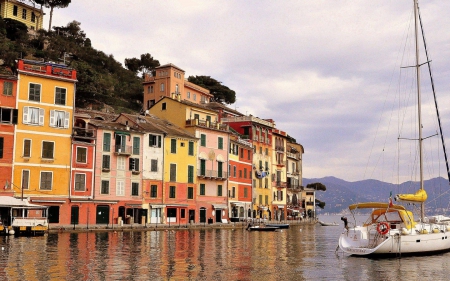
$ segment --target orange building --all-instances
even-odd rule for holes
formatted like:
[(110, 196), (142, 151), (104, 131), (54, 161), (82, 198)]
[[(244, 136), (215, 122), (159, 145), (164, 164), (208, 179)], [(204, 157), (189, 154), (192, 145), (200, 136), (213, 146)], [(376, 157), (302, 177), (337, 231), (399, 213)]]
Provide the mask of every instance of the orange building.
[(0, 66), (0, 143), (0, 195), (12, 195), (11, 190), (12, 175), (13, 159), (14, 139), (15, 124), (17, 124), (18, 114), (18, 110), (16, 109), (17, 89), (17, 78), (13, 73), (9, 67)]
[(143, 84), (144, 90), (144, 106), (147, 110), (163, 97), (173, 97), (173, 95), (177, 95), (182, 100), (186, 100), (198, 104), (207, 104), (213, 96), (208, 90), (186, 80), (185, 77), (185, 71), (178, 67), (172, 64), (168, 64), (157, 67), (154, 72), (155, 76), (145, 75)]

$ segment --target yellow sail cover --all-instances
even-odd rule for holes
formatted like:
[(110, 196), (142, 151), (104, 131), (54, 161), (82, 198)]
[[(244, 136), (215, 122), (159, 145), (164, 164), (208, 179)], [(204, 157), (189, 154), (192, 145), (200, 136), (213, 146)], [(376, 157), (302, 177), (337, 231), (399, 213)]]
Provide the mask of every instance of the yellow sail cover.
[(412, 194), (398, 194), (396, 197), (396, 199), (401, 201), (420, 202), (425, 202), (427, 199), (427, 194), (425, 190), (419, 189), (416, 193)]

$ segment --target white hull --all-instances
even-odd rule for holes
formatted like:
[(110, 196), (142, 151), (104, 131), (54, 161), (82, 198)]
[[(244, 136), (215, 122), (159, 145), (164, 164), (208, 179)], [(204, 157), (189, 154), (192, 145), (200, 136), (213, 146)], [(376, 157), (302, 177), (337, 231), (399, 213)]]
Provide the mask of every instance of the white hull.
[[(342, 233), (339, 239), (339, 246), (342, 251), (348, 254), (364, 256), (371, 255), (409, 254), (421, 254), (445, 251), (450, 250), (450, 233), (445, 225), (429, 224), (419, 224), (411, 230), (405, 230), (391, 229), (387, 234), (383, 235), (379, 234), (376, 229), (376, 225), (360, 226), (346, 230)], [(427, 229), (428, 233), (420, 233), (422, 229)]]

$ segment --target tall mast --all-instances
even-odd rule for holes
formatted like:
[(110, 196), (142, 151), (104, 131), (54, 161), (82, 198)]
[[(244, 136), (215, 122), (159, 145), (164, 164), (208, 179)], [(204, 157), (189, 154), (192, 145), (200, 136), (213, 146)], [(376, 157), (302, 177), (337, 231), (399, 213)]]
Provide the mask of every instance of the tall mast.
[[(418, 140), (419, 144), (419, 159), (420, 181), (420, 189), (422, 190), (424, 189), (423, 168), (423, 148), (422, 141), (423, 143), (422, 132), (422, 127), (421, 104), (421, 100), (420, 77), (420, 72), (419, 55), (418, 34), (419, 30), (418, 9), (418, 0), (414, 0), (414, 8), (415, 30), (415, 38), (416, 60), (416, 76), (417, 90), (418, 112), (418, 128), (419, 136)], [(421, 204), (421, 220), (424, 221), (424, 208), (425, 210), (424, 201)]]

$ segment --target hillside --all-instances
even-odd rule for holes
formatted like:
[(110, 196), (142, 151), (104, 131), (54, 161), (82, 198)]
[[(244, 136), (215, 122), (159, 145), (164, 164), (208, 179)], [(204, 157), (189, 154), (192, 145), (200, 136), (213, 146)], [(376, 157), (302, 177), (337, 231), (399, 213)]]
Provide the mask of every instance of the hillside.
[(73, 21), (62, 27), (54, 27), (52, 31), (38, 30), (36, 37), (30, 37), (27, 32), (27, 27), (18, 21), (0, 18), (0, 58), (6, 66), (10, 66), (14, 71), (17, 58), (64, 63), (68, 66), (77, 70), (77, 83), (76, 106), (81, 107), (91, 106), (95, 109), (102, 109), (104, 104), (110, 105), (118, 112), (130, 112), (142, 110), (143, 91), (141, 78), (136, 73), (125, 68), (114, 57), (92, 47), (90, 40), (81, 29), (79, 22)]
[[(333, 177), (326, 177), (322, 178), (302, 179), (305, 186), (310, 183), (319, 182), (325, 185), (327, 188), (325, 192), (318, 191), (316, 194), (317, 199), (326, 203), (324, 210), (318, 209), (318, 213), (343, 213), (348, 212), (348, 205), (360, 202), (373, 201), (388, 202), (391, 191), (393, 199), (397, 193), (414, 193), (419, 187), (419, 182), (407, 182), (397, 185), (376, 180), (367, 180), (352, 182), (347, 181)], [(447, 180), (441, 177), (425, 181), (425, 188), (428, 194), (428, 199), (426, 203), (426, 207), (427, 213), (433, 214), (438, 212), (441, 213), (450, 213), (447, 209), (449, 208), (450, 196), (450, 188)]]

